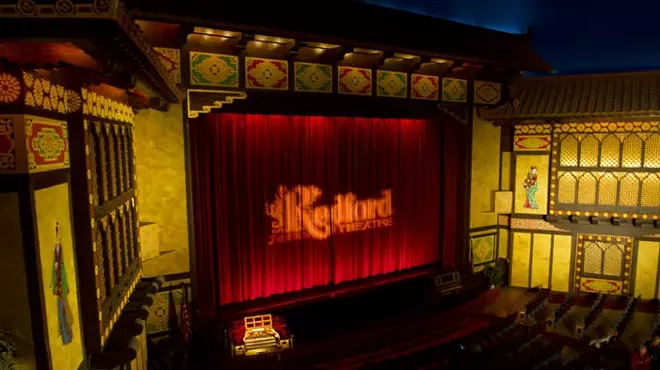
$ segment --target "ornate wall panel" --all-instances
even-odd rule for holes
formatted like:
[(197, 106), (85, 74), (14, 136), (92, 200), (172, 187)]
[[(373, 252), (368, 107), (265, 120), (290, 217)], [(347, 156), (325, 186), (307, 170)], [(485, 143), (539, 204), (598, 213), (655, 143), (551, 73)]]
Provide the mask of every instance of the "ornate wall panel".
[(33, 115), (5, 115), (0, 118), (0, 172), (9, 173), (33, 173), (68, 168), (70, 167), (68, 128), (67, 122)]
[(541, 219), (532, 219), (530, 218), (512, 217), (509, 224), (512, 230), (530, 230), (549, 231), (564, 232), (568, 232), (568, 231), (557, 226), (556, 225)]
[(515, 151), (539, 151), (546, 152), (550, 151), (551, 147), (551, 135), (516, 135), (514, 138), (514, 142), (513, 146)]
[(377, 87), (376, 91), (378, 96), (385, 97), (408, 98), (408, 77), (406, 73), (389, 71), (378, 70), (376, 77)]
[(551, 134), (553, 129), (553, 124), (521, 124), (514, 126), (514, 136), (535, 135), (540, 135)]
[(0, 90), (0, 104), (12, 104), (18, 101), (22, 91), (22, 86), (17, 77), (9, 73), (0, 73), (0, 87), (2, 87)]
[(442, 79), (442, 101), (447, 102), (456, 102), (463, 103), (467, 102), (467, 81), (462, 79), (452, 78), (448, 78), (446, 77)]
[(156, 55), (163, 66), (165, 70), (176, 83), (181, 83), (181, 57), (179, 49), (154, 47)]
[[(146, 332), (149, 334), (156, 334), (165, 332), (171, 329), (169, 319), (170, 315), (169, 311), (172, 306), (175, 308), (177, 317), (181, 317), (180, 313), (181, 303), (183, 295), (183, 289), (189, 289), (188, 295), (191, 296), (189, 281), (187, 281), (182, 284), (177, 285), (170, 290), (169, 289), (165, 289), (154, 296), (154, 303), (150, 308), (150, 314), (146, 323)], [(173, 305), (170, 305), (170, 298), (174, 301)]]
[(549, 152), (551, 148), (551, 142), (552, 124), (527, 124), (525, 125), (515, 125), (514, 130), (514, 140), (513, 145), (514, 151), (532, 151)]
[(0, 73), (0, 104), (8, 106), (16, 106), (22, 104), (27, 107), (39, 110), (63, 114), (73, 113), (80, 109), (82, 102), (80, 94), (57, 84), (51, 82), (32, 73), (23, 71), (13, 72), (8, 72), (4, 71)]
[(627, 295), (630, 290), (633, 241), (632, 237), (579, 234), (576, 246), (576, 250), (574, 287), (576, 291), (582, 291), (609, 294)]
[(553, 135), (551, 200), (549, 213), (560, 215), (564, 214), (591, 215), (610, 217), (656, 219), (660, 213), (660, 134), (657, 122), (620, 122), (607, 124), (557, 124)]
[(502, 97), (501, 94), (501, 84), (499, 83), (483, 81), (474, 81), (474, 104), (495, 104), (499, 103)]
[[(383, 70), (342, 65), (315, 63), (291, 60), (209, 53), (201, 51), (189, 51), (187, 57), (189, 61), (188, 80), (190, 87), (203, 86), (236, 89), (251, 89), (305, 92), (337, 93), (351, 95), (404, 98), (455, 103), (468, 103), (468, 94), (476, 105), (498, 105), (502, 99), (502, 83), (487, 81), (469, 81), (465, 79)], [(176, 65), (177, 55), (174, 49), (154, 48), (156, 54), (172, 77), (179, 82), (180, 65)], [(184, 59), (187, 51), (180, 51)]]
[(191, 85), (198, 85), (218, 87), (239, 87), (239, 58), (236, 56), (219, 54), (196, 52), (190, 51), (189, 56), (190, 63), (189, 80)]
[(496, 231), (492, 231), (490, 234), (471, 237), (472, 261), (473, 266), (476, 266), (495, 261), (497, 257), (497, 235)]
[(440, 85), (439, 78), (436, 76), (431, 76), (419, 74), (411, 74), (411, 99), (431, 100), (436, 101), (439, 99)]
[(295, 91), (302, 92), (309, 92), (332, 93), (333, 85), (333, 66), (331, 65), (313, 63), (303, 62), (295, 62), (294, 65)]
[(368, 96), (372, 95), (373, 85), (373, 73), (371, 69), (345, 66), (338, 66), (338, 94), (359, 95), (364, 95)]
[(289, 63), (288, 61), (263, 58), (245, 57), (245, 82), (246, 88), (251, 89), (278, 90), (288, 90), (289, 86)]

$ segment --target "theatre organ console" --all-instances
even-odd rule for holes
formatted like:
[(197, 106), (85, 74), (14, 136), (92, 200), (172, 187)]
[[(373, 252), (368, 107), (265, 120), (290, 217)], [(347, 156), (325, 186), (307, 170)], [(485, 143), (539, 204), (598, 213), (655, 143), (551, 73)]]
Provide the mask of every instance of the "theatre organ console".
[(447, 295), (460, 294), (462, 287), (462, 283), (461, 276), (459, 271), (455, 270), (456, 271), (451, 271), (440, 274), (435, 277), (435, 284), (436, 288), (440, 291), (441, 295)]
[(278, 317), (273, 318), (271, 314), (244, 317), (242, 321), (235, 322), (231, 330), (232, 356), (253, 356), (268, 353), (278, 352), (293, 347), (293, 337), (288, 331), (286, 324), (282, 318)]

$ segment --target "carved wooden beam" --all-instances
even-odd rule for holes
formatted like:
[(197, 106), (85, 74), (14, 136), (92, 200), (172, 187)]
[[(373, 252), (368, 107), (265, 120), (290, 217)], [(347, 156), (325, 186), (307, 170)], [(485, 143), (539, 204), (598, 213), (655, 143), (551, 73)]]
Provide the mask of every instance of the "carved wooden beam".
[(128, 104), (135, 109), (154, 109), (163, 112), (169, 111), (170, 105), (167, 101), (160, 97), (151, 97), (136, 90), (130, 90), (126, 92)]

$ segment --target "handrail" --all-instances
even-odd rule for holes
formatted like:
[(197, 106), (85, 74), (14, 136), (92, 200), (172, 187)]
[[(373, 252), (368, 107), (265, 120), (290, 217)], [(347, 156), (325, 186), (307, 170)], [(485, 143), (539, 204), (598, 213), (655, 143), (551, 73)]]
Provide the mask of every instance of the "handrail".
[(573, 305), (574, 303), (574, 297), (571, 295), (567, 295), (563, 303), (551, 314), (547, 317), (546, 322), (546, 330), (550, 331), (554, 330), (557, 326), (563, 319), (567, 317), (567, 314)]
[(604, 305), (607, 299), (607, 296), (602, 294), (598, 294), (589, 311), (585, 317), (581, 320), (576, 323), (575, 332), (575, 337), (579, 339), (583, 336), (585, 332), (589, 327), (595, 320), (601, 312)]
[(656, 315), (654, 323), (653, 330), (649, 339), (652, 340), (653, 340), (654, 336), (659, 335), (660, 335), (660, 306), (659, 304), (656, 310)]
[(625, 330), (632, 317), (635, 310), (636, 304), (638, 299), (641, 299), (641, 296), (638, 298), (631, 296), (627, 300), (626, 305), (620, 316), (618, 322), (610, 330), (609, 334), (611, 338), (618, 339), (619, 335)]
[(538, 311), (547, 305), (550, 293), (550, 290), (544, 289), (538, 292), (532, 301), (526, 304), (525, 308), (518, 312), (518, 321), (526, 321), (535, 316)]

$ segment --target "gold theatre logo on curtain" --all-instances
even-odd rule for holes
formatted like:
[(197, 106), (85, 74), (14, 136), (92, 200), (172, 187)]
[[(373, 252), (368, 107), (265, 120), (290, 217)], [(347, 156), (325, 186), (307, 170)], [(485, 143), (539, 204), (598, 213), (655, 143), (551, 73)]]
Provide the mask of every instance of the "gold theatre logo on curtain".
[(306, 238), (326, 239), (332, 234), (355, 232), (378, 228), (393, 226), (391, 189), (382, 190), (380, 198), (358, 200), (356, 196), (351, 193), (336, 195), (333, 204), (329, 205), (317, 204), (323, 192), (315, 186), (297, 186), (290, 189), (284, 186), (280, 186), (277, 191), (274, 202), (266, 205), (266, 214), (272, 218), (270, 244)]

